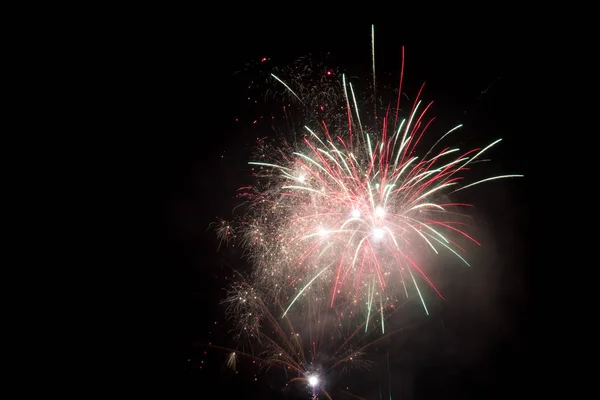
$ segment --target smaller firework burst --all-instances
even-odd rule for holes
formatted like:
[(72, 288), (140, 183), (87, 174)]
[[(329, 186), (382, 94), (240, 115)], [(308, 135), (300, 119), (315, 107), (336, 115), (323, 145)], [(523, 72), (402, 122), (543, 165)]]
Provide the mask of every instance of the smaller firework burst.
[(237, 357), (236, 352), (231, 352), (227, 358), (227, 362), (226, 363), (227, 367), (234, 371), (236, 371), (236, 369)]
[(236, 338), (241, 341), (251, 340), (253, 339), (260, 342), (261, 336), (257, 334), (261, 327), (261, 318), (265, 308), (261, 294), (251, 285), (243, 281), (230, 286), (227, 291), (226, 297), (222, 302), (226, 307), (226, 314), (229, 319), (235, 321)]
[(219, 243), (218, 250), (223, 244), (228, 245), (235, 237), (235, 232), (230, 221), (227, 221), (223, 219), (218, 218), (218, 221), (211, 223), (208, 227), (215, 230)]
[(365, 358), (365, 353), (361, 351), (349, 350), (346, 355), (342, 360), (343, 370), (346, 374), (350, 372), (350, 370), (369, 371), (373, 365), (373, 361), (369, 360)]

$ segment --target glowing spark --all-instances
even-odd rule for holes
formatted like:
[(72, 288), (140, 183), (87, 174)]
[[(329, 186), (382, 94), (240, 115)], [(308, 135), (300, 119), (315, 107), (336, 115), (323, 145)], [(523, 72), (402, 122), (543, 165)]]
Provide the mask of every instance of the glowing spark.
[(330, 232), (326, 229), (323, 228), (319, 229), (319, 235), (323, 237), (328, 235), (329, 233)]
[(373, 233), (372, 233), (375, 240), (380, 240), (385, 236), (385, 232), (383, 229), (379, 228), (375, 228), (374, 230), (373, 228)]

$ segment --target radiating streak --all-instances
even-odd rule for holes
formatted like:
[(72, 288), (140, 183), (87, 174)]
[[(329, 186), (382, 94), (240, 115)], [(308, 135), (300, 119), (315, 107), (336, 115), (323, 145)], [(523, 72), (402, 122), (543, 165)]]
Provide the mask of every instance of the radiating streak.
[(384, 205), (387, 205), (387, 202), (392, 189), (395, 187), (395, 184), (389, 184), (385, 186), (383, 197), (384, 195)]
[(367, 318), (365, 324), (365, 334), (368, 330), (369, 322), (372, 304), (374, 291), (375, 287), (375, 281), (374, 278), (372, 284), (368, 289), (368, 300), (369, 298), (367, 305), (368, 305), (368, 309)]
[(373, 209), (375, 209), (375, 204), (372, 193), (372, 188), (370, 184), (370, 181), (367, 181), (368, 192), (371, 203)]
[(404, 141), (404, 139), (408, 133), (410, 126), (412, 122), (413, 118), (416, 114), (419, 107), (421, 103), (421, 100), (419, 100), (416, 106), (410, 116), (409, 119), (405, 132), (403, 136), (403, 140), (401, 141)]
[(426, 233), (429, 236), (441, 244), (453, 253), (460, 259), (468, 266), (470, 267), (470, 264), (462, 257), (455, 251), (449, 246), (439, 240), (433, 236)]
[(284, 170), (292, 171), (292, 169), (281, 166), (275, 164), (256, 162), (249, 162), (248, 164), (252, 165), (267, 166), (276, 168)]
[(413, 182), (417, 183), (431, 175), (434, 174), (438, 173), (442, 171), (442, 169), (436, 169), (432, 170), (428, 170), (420, 173), (416, 175), (412, 178), (407, 181), (403, 184), (403, 188), (407, 186)]
[(347, 220), (341, 225), (340, 229), (343, 229), (345, 226), (353, 221), (358, 221), (368, 226), (370, 225), (365, 221), (360, 218), (351, 218)]
[(450, 243), (443, 235), (438, 232), (433, 228), (427, 224), (414, 219), (409, 217), (406, 217), (406, 219), (411, 220), (418, 224), (427, 228), (433, 232), (437, 235), (443, 240), (447, 243)]
[(414, 157), (407, 162), (406, 162), (404, 166), (401, 170), (400, 172), (395, 179), (394, 183), (396, 183), (400, 177), (402, 177), (403, 174), (407, 167), (411, 164), (416, 160), (418, 159), (418, 157)]
[(467, 185), (453, 191), (448, 194), (450, 194), (455, 193), (473, 186), (486, 182), (500, 179), (511, 178), (520, 177), (524, 177), (524, 175), (514, 174), (512, 175), (504, 175), (487, 178)]
[(376, 82), (375, 55), (375, 50), (374, 25), (372, 25), (371, 35), (372, 57), (372, 64), (373, 86), (373, 92), (375, 100), (373, 106), (374, 104), (374, 115), (377, 119), (377, 111), (376, 90)]
[(422, 199), (434, 193), (435, 192), (440, 190), (444, 188), (445, 187), (451, 186), (457, 184), (454, 182), (450, 183), (448, 183), (441, 185), (438, 186), (422, 195), (413, 201), (413, 204)]
[(351, 265), (351, 268), (354, 267), (358, 253), (359, 252), (361, 247), (362, 247), (362, 243), (367, 239), (368, 239), (369, 236), (364, 236), (359, 243), (356, 249), (355, 254), (353, 258), (353, 261)]
[(306, 105), (305, 104), (301, 98), (284, 82), (279, 78), (273, 74), (271, 74), (271, 76), (281, 83), (287, 89), (304, 105)]
[(346, 102), (348, 114), (350, 119), (349, 122), (349, 129), (351, 133), (352, 117), (351, 112), (351, 108), (347, 91), (346, 83), (345, 74), (342, 74), (342, 81), (343, 85), (344, 95)]
[(408, 270), (410, 275), (412, 279), (418, 294), (424, 309), (427, 315), (429, 315), (429, 313), (424, 300), (422, 296), (421, 292), (417, 283), (414, 277), (410, 268), (409, 266)]
[(452, 149), (439, 154), (435, 156), (429, 160), (427, 161), (429, 162), (433, 161), (445, 155), (453, 153), (458, 151), (461, 149), (456, 148), (454, 149)]
[(407, 211), (413, 211), (420, 208), (427, 207), (433, 207), (441, 210), (444, 211), (444, 209), (443, 207), (433, 203), (422, 203), (412, 207)]
[(331, 243), (327, 243), (329, 244), (321, 251), (317, 257), (317, 258), (321, 258), (321, 257), (329, 248), (333, 246), (333, 245), (332, 241)]
[(322, 270), (305, 285), (292, 301), (288, 307), (285, 311), (282, 316), (283, 319), (287, 313), (292, 306), (299, 297), (316, 279), (334, 263), (331, 263)]
[(439, 254), (435, 247), (433, 245), (424, 235), (424, 234), (414, 227), (413, 225), (409, 224), (407, 225), (411, 228), (426, 241), (436, 254)]
[(380, 294), (380, 302), (381, 318), (382, 334), (385, 333), (384, 318), (384, 308), (381, 293)]
[(480, 155), (501, 141), (502, 141), (502, 139), (498, 139), (481, 150), (473, 157), (469, 160), (467, 161), (453, 172), (446, 177), (445, 181), (446, 181), (457, 172), (459, 171), (468, 164), (472, 162)]
[(404, 277), (402, 275), (402, 268), (400, 268), (400, 274), (401, 280), (405, 293), (406, 298), (408, 299), (408, 293), (405, 282), (404, 281)]
[(403, 125), (406, 121), (406, 119), (404, 118), (401, 123), (399, 127), (394, 136), (394, 139), (393, 146), (391, 147), (395, 148), (396, 142)]
[(389, 227), (384, 227), (383, 230), (387, 231), (392, 239), (397, 249), (399, 247), (395, 237), (393, 233)]
[(424, 158), (428, 157), (427, 156), (439, 142), (441, 142), (447, 135), (463, 126), (460, 124), (455, 127), (451, 129), (437, 140), (434, 144), (428, 151), (425, 155)]
[(349, 84), (351, 91), (352, 96), (355, 107), (355, 112), (356, 112), (359, 125), (362, 134), (363, 133), (364, 134), (363, 128), (361, 123), (359, 111), (356, 99), (351, 81)]
[(306, 128), (311, 134), (313, 136), (324, 146), (325, 146), (325, 142), (324, 144), (323, 142), (309, 127), (305, 126), (305, 130)]
[(344, 185), (340, 182), (334, 177), (323, 167), (317, 162), (315, 161), (311, 158), (301, 153), (295, 152), (292, 154), (302, 157), (316, 166), (330, 177), (337, 183), (342, 186)]
[(338, 162), (333, 156), (330, 155), (328, 151), (318, 148), (316, 149), (321, 152), (321, 153), (325, 155), (330, 159), (341, 169), (342, 169), (341, 165)]
[(337, 154), (344, 165), (347, 171), (349, 176), (352, 176), (352, 173), (343, 156), (345, 154), (336, 149), (332, 150)]
[(408, 138), (402, 140), (400, 148), (397, 153), (396, 156), (394, 164), (394, 168), (396, 168), (400, 156), (403, 152), (403, 150), (405, 146), (410, 140), (413, 137), (409, 136)]

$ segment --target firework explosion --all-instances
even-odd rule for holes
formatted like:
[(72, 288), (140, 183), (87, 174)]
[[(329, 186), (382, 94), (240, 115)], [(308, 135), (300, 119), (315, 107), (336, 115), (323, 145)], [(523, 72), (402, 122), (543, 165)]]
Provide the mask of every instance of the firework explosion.
[[(346, 96), (348, 127), (342, 131), (331, 132), (324, 121), (319, 127), (306, 127), (307, 135), (295, 145), (285, 144), (271, 152), (270, 159), (250, 162), (261, 185), (242, 189), (240, 195), (250, 200), (241, 231), (245, 247), (255, 267), (256, 283), (274, 290), (292, 290), (295, 294), (284, 313), (303, 299), (328, 298), (332, 307), (338, 301), (366, 307), (367, 318), (375, 310), (382, 310), (399, 295), (407, 296), (409, 290), (415, 290), (427, 314), (421, 287), (423, 282), (440, 295), (417, 259), (426, 259), (428, 266), (435, 262), (428, 256), (448, 252), (469, 266), (456, 236), (461, 236), (478, 245), (476, 240), (462, 230), (464, 223), (456, 220), (457, 209), (471, 205), (447, 202), (448, 195), (484, 182), (522, 175), (506, 175), (490, 177), (476, 182), (465, 183), (463, 174), (486, 152), (502, 140), (497, 140), (487, 146), (466, 151), (441, 145), (444, 139), (461, 126), (454, 127), (441, 136), (434, 145), (420, 154), (418, 144), (433, 120), (426, 117), (432, 102), (424, 106), (419, 93), (408, 116), (403, 119), (390, 118), (388, 107), (379, 133), (372, 133), (361, 123), (361, 112), (353, 95), (354, 89), (342, 76), (343, 89)], [(293, 89), (274, 76), (294, 94)]]
[[(485, 182), (523, 175), (500, 175), (473, 182), (466, 179), (470, 168), (481, 160), (501, 139), (482, 147), (465, 150), (444, 145), (462, 125), (455, 126), (443, 132), (432, 146), (423, 146), (425, 136), (434, 120), (428, 113), (432, 104), (421, 99), (422, 87), (403, 118), (400, 111), (404, 63), (401, 71), (397, 97), (394, 104), (380, 111), (375, 75), (375, 56), (373, 51), (372, 109), (360, 108), (356, 88), (337, 70), (309, 86), (295, 65), (291, 70), (300, 78), (287, 81), (271, 72), (268, 77), (302, 106), (305, 123), (303, 136), (271, 143), (264, 138), (258, 140), (258, 154), (251, 164), (257, 183), (238, 189), (238, 198), (243, 199), (242, 216), (236, 221), (215, 223), (218, 236), (223, 244), (237, 238), (253, 266), (251, 277), (231, 286), (225, 301), (228, 315), (236, 322), (237, 337), (251, 349), (231, 354), (227, 364), (235, 368), (236, 356), (256, 354), (251, 343), (261, 346), (260, 359), (267, 365), (279, 365), (298, 374), (297, 378), (315, 389), (325, 369), (316, 365), (327, 357), (329, 371), (339, 366), (368, 367), (363, 351), (374, 342), (371, 335), (375, 330), (385, 336), (398, 330), (386, 328), (386, 321), (413, 297), (419, 299), (425, 313), (429, 313), (423, 292), (429, 288), (442, 297), (427, 273), (439, 263), (435, 259), (446, 253), (468, 266), (465, 242), (480, 243), (466, 232), (462, 209), (471, 205), (450, 201), (452, 194)], [(333, 107), (321, 109), (323, 96), (328, 97)]]

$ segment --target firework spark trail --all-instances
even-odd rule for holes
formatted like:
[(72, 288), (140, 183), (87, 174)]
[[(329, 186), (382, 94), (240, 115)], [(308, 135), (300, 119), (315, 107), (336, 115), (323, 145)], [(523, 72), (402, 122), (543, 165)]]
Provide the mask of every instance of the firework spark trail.
[(371, 33), (371, 37), (372, 59), (372, 66), (373, 88), (373, 94), (375, 101), (373, 102), (374, 104), (374, 115), (376, 120), (377, 118), (377, 112), (376, 91), (376, 79), (375, 58), (375, 38), (374, 25), (372, 25)]
[(400, 107), (400, 101), (402, 90), (402, 83), (404, 71), (404, 46), (402, 46), (402, 56), (401, 58), (402, 60), (399, 85), (398, 92), (397, 104), (396, 109), (395, 118), (394, 129), (397, 125), (398, 119), (398, 114)]

